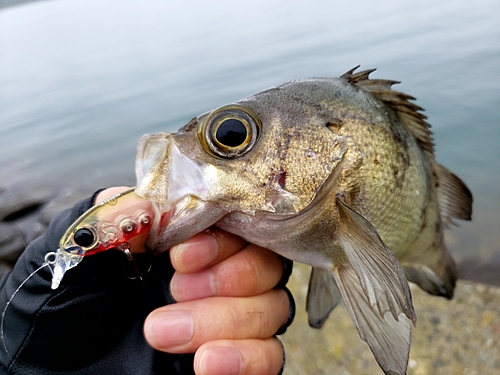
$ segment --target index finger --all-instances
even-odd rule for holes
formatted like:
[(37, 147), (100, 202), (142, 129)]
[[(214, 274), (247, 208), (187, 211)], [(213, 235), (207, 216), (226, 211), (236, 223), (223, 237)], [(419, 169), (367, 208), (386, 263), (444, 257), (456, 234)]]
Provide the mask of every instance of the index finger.
[(171, 261), (174, 268), (181, 273), (191, 273), (199, 271), (207, 267), (220, 262), (241, 250), (246, 246), (247, 242), (241, 238), (235, 235), (214, 227), (212, 227), (196, 235), (182, 244), (175, 246), (170, 250)]

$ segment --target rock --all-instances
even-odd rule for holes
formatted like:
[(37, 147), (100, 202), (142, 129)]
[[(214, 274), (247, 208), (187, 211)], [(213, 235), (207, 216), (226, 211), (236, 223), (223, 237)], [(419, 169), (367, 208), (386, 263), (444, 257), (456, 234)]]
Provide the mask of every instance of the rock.
[(0, 223), (0, 261), (13, 263), (17, 259), (25, 248), (26, 244), (23, 234), (19, 229), (16, 224), (12, 223)]
[(54, 194), (50, 189), (41, 187), (17, 187), (13, 186), (9, 188), (2, 188), (0, 194), (0, 261), (13, 265), (26, 246), (34, 239), (40, 235), (45, 231), (46, 227), (40, 223), (39, 216), (42, 209), (52, 198)]
[(89, 196), (93, 193), (71, 189), (63, 189), (56, 193), (47, 189), (37, 187), (18, 189), (13, 187), (8, 189), (0, 189), (0, 261), (10, 265), (14, 265), (17, 259), (29, 243), (46, 231), (48, 225), (55, 214), (67, 208), (71, 208), (76, 202)]
[[(408, 375), (448, 375), (453, 374), (476, 375), (491, 375), (500, 374), (500, 288), (467, 281), (460, 280), (455, 291), (455, 298), (451, 301), (428, 295), (412, 284), (412, 294), (418, 321), (413, 331), (412, 344), (408, 369)], [(321, 330), (316, 330), (308, 327), (305, 303), (310, 268), (296, 263), (289, 286), (297, 302), (297, 315), (293, 323), (281, 338), (286, 348), (287, 360), (284, 375), (306, 374), (311, 375), (356, 375), (360, 374), (383, 375), (368, 347), (359, 337), (354, 325), (343, 305), (339, 306), (334, 310)]]
[(94, 190), (77, 190), (66, 188), (60, 191), (57, 196), (46, 205), (44, 207), (41, 213), (40, 217), (40, 221), (43, 225), (47, 226), (55, 215), (60, 212), (66, 209), (71, 208), (79, 201), (89, 197), (96, 191)]
[(490, 259), (486, 261), (481, 259), (469, 257), (461, 261), (458, 265), (458, 274), (459, 278), (464, 279), (500, 286), (500, 251), (498, 251), (493, 253)]
[(10, 222), (15, 221), (26, 216), (32, 215), (53, 198), (55, 194), (51, 189), (43, 187), (35, 187), (27, 188), (14, 186), (7, 189), (2, 189), (0, 196), (0, 222)]

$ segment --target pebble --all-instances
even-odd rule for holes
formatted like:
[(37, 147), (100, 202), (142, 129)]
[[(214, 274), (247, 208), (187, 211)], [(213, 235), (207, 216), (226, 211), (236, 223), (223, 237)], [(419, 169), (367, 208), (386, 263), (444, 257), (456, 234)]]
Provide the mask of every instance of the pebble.
[[(449, 301), (443, 298), (430, 296), (414, 285), (410, 286), (417, 317), (417, 327), (412, 329), (412, 343), (407, 375), (440, 375), (463, 374), (500, 375), (500, 288), (470, 281), (459, 280), (453, 301)], [(318, 330), (309, 327), (305, 310), (305, 295), (302, 285), (307, 285), (310, 271), (309, 267), (296, 263), (288, 285), (297, 302), (297, 312), (295, 320), (284, 335), (280, 337), (286, 349), (286, 364), (284, 375), (314, 374), (321, 375), (362, 374), (383, 375), (368, 347), (359, 337), (354, 325), (343, 305), (337, 307), (332, 313), (322, 329)]]

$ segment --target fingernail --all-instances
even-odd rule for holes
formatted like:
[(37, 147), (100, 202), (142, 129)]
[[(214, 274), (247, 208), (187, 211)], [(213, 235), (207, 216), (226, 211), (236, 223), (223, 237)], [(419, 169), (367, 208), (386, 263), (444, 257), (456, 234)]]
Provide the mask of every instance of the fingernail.
[(174, 349), (175, 347), (182, 346), (190, 342), (193, 336), (193, 320), (191, 314), (187, 311), (163, 311), (152, 314), (146, 321), (145, 326), (145, 335), (149, 343), (154, 347), (158, 349)]
[(192, 240), (176, 246), (171, 249), (173, 257), (174, 264), (180, 272), (186, 270), (191, 271), (201, 269), (208, 265), (209, 265), (216, 261), (218, 254), (218, 245), (217, 241), (214, 237), (209, 235), (200, 234)]
[(219, 346), (215, 347), (207, 348), (203, 353), (200, 359), (200, 366), (202, 374), (208, 373), (212, 374), (229, 375), (239, 375), (242, 370), (242, 360), (240, 352), (231, 347), (223, 347)]
[(209, 269), (204, 271), (192, 274), (184, 274), (176, 272), (171, 280), (171, 294), (177, 302), (211, 297), (215, 295), (215, 288), (213, 274)]

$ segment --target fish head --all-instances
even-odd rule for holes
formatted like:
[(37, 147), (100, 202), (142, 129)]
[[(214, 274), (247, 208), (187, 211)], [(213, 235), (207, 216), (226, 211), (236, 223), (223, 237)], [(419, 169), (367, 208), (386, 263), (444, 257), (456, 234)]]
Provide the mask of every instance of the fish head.
[(185, 197), (215, 203), (229, 212), (237, 211), (252, 215), (259, 211), (288, 215), (298, 213), (310, 203), (319, 188), (329, 175), (344, 153), (335, 135), (323, 125), (325, 121), (299, 109), (280, 108), (279, 101), (273, 105), (268, 95), (260, 95), (233, 104), (227, 105), (193, 119), (176, 133), (161, 133), (143, 136), (139, 142), (136, 163), (137, 184), (136, 192), (139, 196), (162, 205), (167, 209)]
[[(159, 133), (142, 137), (138, 145), (136, 163), (137, 186), (135, 193), (152, 202), (163, 212), (173, 212), (169, 225), (172, 229), (177, 220), (191, 218), (191, 232), (184, 226), (182, 239), (186, 239), (220, 220), (226, 214), (236, 212), (247, 216), (250, 220), (258, 213), (272, 214), (279, 218), (298, 214), (312, 202), (318, 191), (341, 160), (346, 150), (341, 137), (329, 129), (323, 115), (310, 104), (299, 105), (287, 96), (286, 90), (274, 88), (203, 114), (195, 118), (175, 133)], [(176, 236), (180, 230), (172, 231), (168, 234)], [(168, 237), (163, 227), (163, 238)], [(169, 240), (168, 246), (176, 244)], [(154, 236), (155, 229), (149, 235)], [(211, 216), (207, 218), (208, 209)]]

